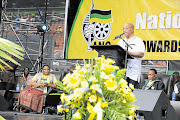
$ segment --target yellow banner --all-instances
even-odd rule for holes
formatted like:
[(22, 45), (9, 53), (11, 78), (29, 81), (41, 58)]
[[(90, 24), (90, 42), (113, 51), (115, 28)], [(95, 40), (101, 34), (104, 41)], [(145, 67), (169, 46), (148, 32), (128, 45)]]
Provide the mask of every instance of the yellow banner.
[[(144, 60), (180, 60), (180, 7), (180, 0), (82, 0), (79, 6), (79, 8), (70, 33), (66, 50), (66, 58), (71, 59), (77, 59), (97, 57), (98, 53), (90, 48), (90, 45), (116, 45), (120, 39), (115, 40), (113, 41), (114, 37), (124, 32), (122, 30), (124, 23), (133, 23), (135, 27), (135, 36), (139, 37), (144, 41), (146, 49)], [(94, 21), (90, 21), (91, 18)], [(106, 23), (107, 20), (110, 23)]]

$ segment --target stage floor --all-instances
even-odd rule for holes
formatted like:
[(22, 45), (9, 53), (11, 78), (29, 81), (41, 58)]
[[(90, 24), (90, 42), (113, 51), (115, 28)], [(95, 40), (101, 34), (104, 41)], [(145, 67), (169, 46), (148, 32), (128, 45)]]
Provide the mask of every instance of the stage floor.
[(0, 115), (7, 120), (63, 120), (63, 116), (55, 115), (47, 115), (37, 114), (27, 113), (23, 113), (12, 111), (0, 111)]

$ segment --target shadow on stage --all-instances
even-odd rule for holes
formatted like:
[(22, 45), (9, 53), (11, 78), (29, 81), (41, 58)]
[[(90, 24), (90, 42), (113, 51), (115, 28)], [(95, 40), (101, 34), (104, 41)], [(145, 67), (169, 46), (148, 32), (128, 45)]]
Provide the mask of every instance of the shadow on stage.
[(40, 114), (26, 113), (22, 113), (14, 111), (0, 111), (0, 115), (7, 120), (63, 120), (63, 116), (55, 115), (46, 115)]

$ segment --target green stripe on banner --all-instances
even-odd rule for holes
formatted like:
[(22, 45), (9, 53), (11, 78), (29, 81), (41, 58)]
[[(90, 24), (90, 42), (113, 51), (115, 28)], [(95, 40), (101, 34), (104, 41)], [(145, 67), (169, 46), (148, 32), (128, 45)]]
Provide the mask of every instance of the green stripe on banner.
[(68, 54), (69, 50), (68, 52), (69, 48), (69, 45), (72, 33), (76, 22), (77, 18), (79, 14), (79, 12), (83, 2), (83, 0), (81, 0), (81, 1), (78, 8), (77, 12), (72, 25), (69, 36), (68, 41), (66, 46), (65, 59), (68, 59)]
[(105, 19), (110, 19), (111, 17), (111, 13), (110, 15), (106, 15), (96, 14), (92, 14), (91, 13), (90, 18), (94, 18)]
[(176, 71), (170, 70), (168, 71), (168, 75), (171, 75), (175, 72), (179, 72), (180, 74), (180, 71), (174, 70)]

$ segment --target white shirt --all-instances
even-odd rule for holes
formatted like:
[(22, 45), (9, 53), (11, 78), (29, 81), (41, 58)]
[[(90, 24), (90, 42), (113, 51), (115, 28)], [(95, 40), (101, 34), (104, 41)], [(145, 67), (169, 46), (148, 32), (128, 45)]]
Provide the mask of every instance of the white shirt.
[[(128, 59), (127, 67), (126, 76), (135, 81), (138, 81), (139, 83), (140, 79), (141, 71), (141, 66), (142, 58), (136, 57), (133, 58), (135, 59)], [(145, 53), (145, 47), (143, 42), (142, 39), (136, 36), (133, 37), (127, 40), (125, 37), (124, 39), (132, 48), (133, 49), (129, 48), (128, 47), (128, 51), (131, 52), (138, 52)], [(125, 42), (122, 40), (121, 39), (118, 43), (118, 45), (119, 45), (124, 49), (126, 50), (127, 48)]]
[(23, 72), (23, 75), (22, 75), (24, 79), (24, 82), (25, 86), (29, 86), (32, 78), (32, 77), (34, 77), (29, 74), (26, 80), (26, 78), (25, 77)]
[(177, 85), (176, 83), (174, 86), (174, 90), (177, 95), (179, 92)]

